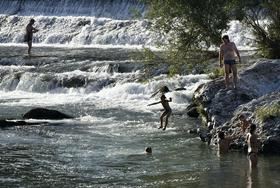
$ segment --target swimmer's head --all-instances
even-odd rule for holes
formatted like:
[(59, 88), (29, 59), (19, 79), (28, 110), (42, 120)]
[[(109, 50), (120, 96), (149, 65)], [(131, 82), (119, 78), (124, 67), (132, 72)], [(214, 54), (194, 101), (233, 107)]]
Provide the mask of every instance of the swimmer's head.
[(165, 100), (166, 98), (165, 94), (164, 96), (163, 94), (161, 97), (161, 100)]
[(146, 147), (145, 150), (146, 154), (151, 154), (152, 152), (152, 148), (150, 147)]

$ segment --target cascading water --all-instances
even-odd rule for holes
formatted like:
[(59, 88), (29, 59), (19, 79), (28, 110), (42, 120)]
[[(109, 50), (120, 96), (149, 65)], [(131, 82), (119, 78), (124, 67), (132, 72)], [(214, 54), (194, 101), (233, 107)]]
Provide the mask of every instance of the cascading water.
[(35, 18), (36, 22), (35, 26), (40, 30), (34, 37), (34, 43), (54, 45), (62, 44), (70, 46), (85, 45), (154, 45), (155, 39), (160, 40), (159, 36), (149, 30), (151, 24), (147, 20), (139, 19), (141, 20), (133, 19), (133, 11), (136, 11), (144, 15), (145, 11), (145, 5), (136, 0), (107, 1), (95, 0), (80, 0), (82, 1), (70, 0), (48, 1), (44, 0), (34, 1), (30, 0), (20, 1), (9, 1), (1, 0), (0, 3), (0, 30), (0, 43), (23, 43), (25, 27), (31, 18)]

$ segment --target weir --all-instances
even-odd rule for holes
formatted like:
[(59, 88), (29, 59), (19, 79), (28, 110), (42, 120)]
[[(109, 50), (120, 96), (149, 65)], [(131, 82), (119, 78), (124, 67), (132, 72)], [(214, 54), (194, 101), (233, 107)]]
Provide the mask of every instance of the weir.
[[(5, 44), (9, 43), (16, 44), (23, 44), (25, 31), (25, 27), (33, 17), (36, 21), (34, 26), (39, 29), (38, 33), (34, 34), (33, 43), (43, 45), (60, 45), (72, 47), (82, 46), (105, 45), (133, 45), (140, 46), (145, 45), (154, 46), (156, 40), (162, 41), (159, 36), (150, 31), (151, 23), (143, 18), (146, 9), (144, 4), (136, 0), (105, 1), (99, 0), (83, 0), (79, 1), (73, 0), (52, 0), (48, 1), (42, 0), (21, 0), (10, 1), (0, 0), (0, 44)], [(134, 11), (143, 16), (141, 18), (134, 19)]]
[(136, 10), (143, 15), (145, 11), (145, 5), (137, 0), (114, 0), (116, 1), (108, 0), (7, 0), (0, 0), (0, 14), (14, 15), (29, 16), (66, 16), (80, 16), (103, 17), (115, 19), (130, 19), (133, 15), (133, 11)]

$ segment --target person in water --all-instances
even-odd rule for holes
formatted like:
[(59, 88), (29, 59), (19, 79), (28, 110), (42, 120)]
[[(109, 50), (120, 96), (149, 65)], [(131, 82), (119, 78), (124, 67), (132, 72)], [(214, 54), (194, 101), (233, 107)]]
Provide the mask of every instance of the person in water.
[(259, 143), (257, 135), (255, 133), (256, 129), (256, 125), (255, 124), (251, 124), (249, 128), (249, 132), (246, 137), (246, 139), (248, 146), (248, 158), (250, 166), (250, 168), (255, 168), (257, 165), (258, 159), (257, 152), (258, 154)]
[(28, 46), (28, 53), (30, 56), (31, 52), (32, 44), (33, 33), (35, 33), (39, 31), (39, 30), (33, 27), (33, 26), (35, 22), (34, 18), (33, 20), (32, 18), (29, 23), (26, 27), (26, 33), (24, 38), (24, 42), (27, 42)]
[(146, 147), (145, 149), (145, 153), (148, 154), (152, 154), (152, 148), (150, 147)]
[(240, 126), (243, 133), (245, 133), (245, 132), (249, 126), (250, 126), (251, 122), (247, 120), (244, 114), (240, 114), (238, 117), (238, 118), (240, 122)]
[(218, 144), (218, 149), (220, 154), (228, 153), (230, 147), (230, 143), (238, 137), (239, 136), (234, 133), (230, 136), (225, 136), (224, 132), (222, 131), (221, 130), (218, 134), (218, 139), (219, 137)]
[[(159, 129), (163, 128), (163, 131), (164, 129), (165, 131), (168, 124), (168, 119), (170, 116), (172, 112), (172, 111), (169, 105), (169, 102), (172, 102), (172, 98), (169, 98), (169, 100), (167, 100), (165, 95), (162, 95), (161, 97), (161, 101), (150, 104), (147, 105), (149, 106), (161, 103), (164, 109), (164, 111), (160, 117), (160, 125)], [(163, 127), (163, 121), (165, 117), (165, 126)]]
[(221, 69), (224, 65), (225, 78), (225, 82), (226, 88), (229, 88), (230, 81), (229, 80), (229, 75), (231, 71), (233, 74), (233, 85), (235, 89), (237, 86), (237, 72), (235, 56), (237, 55), (240, 64), (241, 62), (241, 60), (239, 52), (234, 42), (231, 42), (228, 35), (224, 35), (222, 38), (223, 43), (220, 46), (219, 59)]

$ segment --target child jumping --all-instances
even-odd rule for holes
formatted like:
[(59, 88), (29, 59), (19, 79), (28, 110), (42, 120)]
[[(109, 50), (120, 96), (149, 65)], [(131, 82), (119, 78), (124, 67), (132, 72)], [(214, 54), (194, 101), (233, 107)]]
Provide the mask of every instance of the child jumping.
[[(172, 98), (169, 98), (169, 100), (167, 100), (165, 95), (162, 95), (161, 97), (161, 101), (149, 104), (147, 105), (149, 106), (161, 103), (164, 109), (164, 111), (160, 117), (160, 122), (161, 124), (159, 128), (157, 129), (159, 129), (163, 128), (163, 130), (165, 130), (167, 126), (168, 122), (168, 118), (169, 118), (172, 112), (171, 107), (170, 109), (169, 102), (173, 101), (172, 100)], [(163, 126), (163, 119), (165, 116), (165, 124), (164, 129)]]

